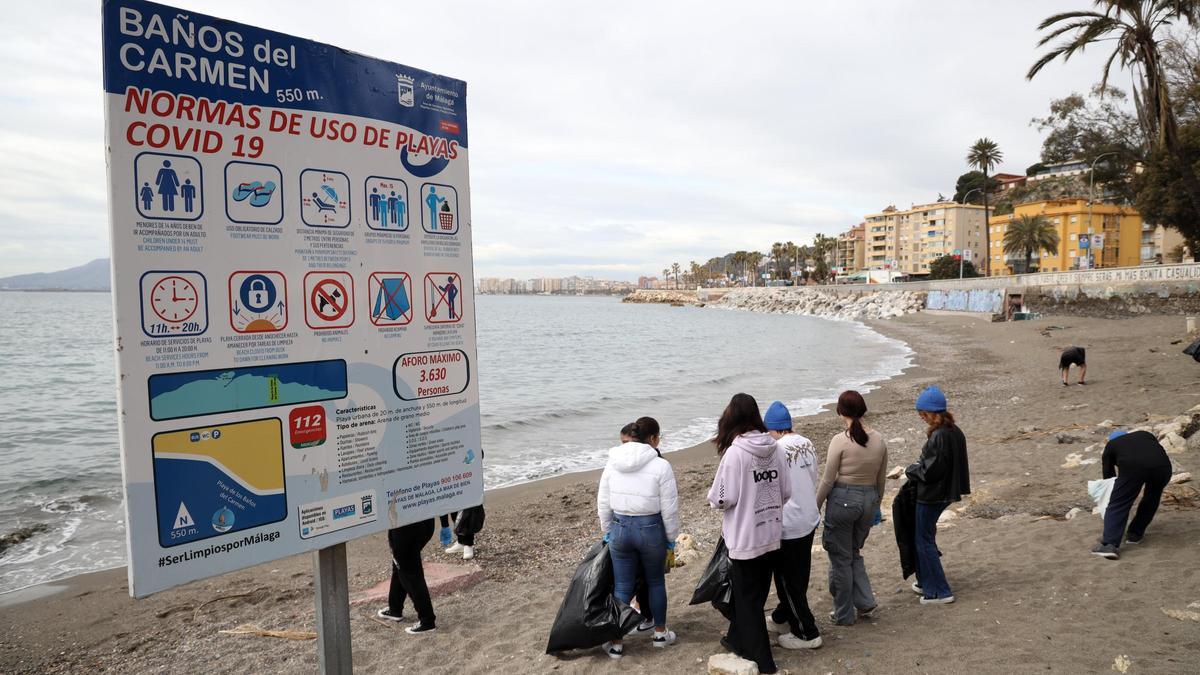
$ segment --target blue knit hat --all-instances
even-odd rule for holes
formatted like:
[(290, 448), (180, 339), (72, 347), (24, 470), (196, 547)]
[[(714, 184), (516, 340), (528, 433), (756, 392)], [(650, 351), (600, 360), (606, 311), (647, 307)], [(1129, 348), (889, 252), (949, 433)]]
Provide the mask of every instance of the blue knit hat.
[(768, 409), (764, 419), (764, 424), (768, 430), (783, 431), (792, 429), (792, 418), (789, 411), (783, 403), (779, 401), (774, 401)]
[(915, 407), (918, 411), (929, 412), (944, 412), (948, 409), (945, 394), (936, 386), (928, 386), (917, 398)]
[(1108, 437), (1108, 441), (1111, 441), (1117, 438), (1127, 434), (1127, 431), (1120, 429), (1116, 429), (1110, 433)]

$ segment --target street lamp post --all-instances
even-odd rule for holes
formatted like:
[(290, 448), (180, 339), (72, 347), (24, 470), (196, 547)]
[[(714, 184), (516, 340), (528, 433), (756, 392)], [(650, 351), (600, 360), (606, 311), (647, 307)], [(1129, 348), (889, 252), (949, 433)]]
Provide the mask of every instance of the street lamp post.
[(1101, 159), (1108, 156), (1116, 156), (1121, 153), (1116, 152), (1108, 152), (1097, 156), (1091, 163), (1091, 168), (1089, 174), (1088, 227), (1089, 245), (1089, 268), (1095, 268), (1095, 253), (1090, 240), (1093, 233), (1093, 220), (1094, 186), (1094, 173), (1097, 162)]

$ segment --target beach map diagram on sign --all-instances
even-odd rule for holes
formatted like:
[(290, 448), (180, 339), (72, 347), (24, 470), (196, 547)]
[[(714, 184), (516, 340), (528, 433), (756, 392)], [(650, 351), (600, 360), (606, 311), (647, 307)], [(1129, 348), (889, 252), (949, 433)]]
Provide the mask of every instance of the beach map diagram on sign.
[(410, 275), (404, 272), (375, 272), (370, 275), (368, 282), (368, 300), (371, 309), (370, 314), (371, 322), (377, 326), (399, 326), (409, 324), (412, 320), (412, 285)]
[(389, 231), (407, 231), (409, 220), (409, 198), (407, 185), (402, 179), (375, 176), (371, 176), (364, 182), (364, 194), (368, 227), (374, 230)]
[(203, 274), (195, 271), (148, 271), (141, 277), (141, 307), (143, 332), (150, 337), (168, 337), (204, 334), (208, 327), (207, 282)]
[(160, 546), (167, 547), (216, 536), (230, 531), (243, 530), (281, 521), (287, 517), (281, 422), (276, 418), (158, 433), (152, 439), (155, 496)]
[(283, 274), (277, 271), (238, 271), (229, 276), (229, 317), (232, 328), (239, 333), (277, 332), (284, 329), (289, 321), (286, 298), (286, 280)]
[(422, 221), (424, 230), (428, 233), (451, 235), (457, 233), (459, 228), (459, 216), (457, 192), (453, 186), (431, 183), (424, 183), (421, 188)]
[(433, 272), (425, 275), (425, 310), (426, 320), (431, 323), (455, 323), (462, 320), (462, 283), (461, 276), (452, 272)]
[(349, 273), (340, 271), (314, 271), (306, 274), (304, 279), (305, 315), (306, 324), (311, 328), (318, 329), (346, 328), (354, 324), (353, 278)]
[(134, 199), (139, 215), (151, 219), (182, 220), (198, 220), (203, 212), (203, 180), (201, 164), (195, 159), (187, 156), (152, 152), (142, 152), (135, 158), (133, 171), (135, 183)]
[(349, 226), (351, 216), (349, 179), (345, 173), (322, 169), (306, 169), (300, 174), (301, 219), (307, 226), (318, 227), (343, 228)]
[(272, 164), (232, 161), (225, 166), (225, 207), (228, 218), (233, 222), (255, 224), (279, 224), (283, 218), (282, 171)]

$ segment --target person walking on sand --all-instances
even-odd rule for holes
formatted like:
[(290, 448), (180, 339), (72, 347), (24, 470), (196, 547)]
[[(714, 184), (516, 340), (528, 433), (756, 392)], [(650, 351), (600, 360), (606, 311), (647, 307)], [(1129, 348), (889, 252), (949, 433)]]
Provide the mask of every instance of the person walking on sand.
[[(659, 423), (653, 418), (644, 416), (622, 428), (620, 438), (621, 443), (632, 441), (644, 442), (654, 448), (659, 457), (663, 456), (658, 447), (661, 440), (661, 432)], [(649, 590), (644, 576), (639, 572), (635, 588), (634, 600), (630, 603), (645, 619), (634, 629), (633, 634), (646, 634), (654, 628), (654, 620), (650, 613), (650, 605)], [(671, 566), (668, 562), (668, 571)]]
[(948, 409), (945, 395), (937, 386), (929, 386), (918, 396), (915, 407), (927, 426), (927, 438), (918, 460), (906, 468), (905, 473), (909, 480), (916, 482), (916, 503), (915, 542), (917, 561), (917, 580), (913, 585), (913, 591), (921, 595), (921, 604), (949, 604), (956, 600), (946, 578), (936, 540), (936, 528), (938, 520), (950, 503), (960, 501), (962, 495), (971, 493), (966, 438)]
[(436, 619), (428, 587), (426, 583), (420, 551), (433, 537), (436, 522), (432, 518), (427, 520), (388, 530), (388, 541), (392, 556), (392, 574), (388, 598), (388, 607), (377, 612), (378, 618), (398, 622), (403, 621), (403, 606), (406, 598), (410, 598), (417, 614), (418, 622), (406, 628), (404, 632), (414, 635), (436, 630)]
[[(634, 595), (639, 572), (643, 575), (648, 588), (650, 612), (654, 622), (653, 647), (663, 648), (676, 642), (676, 633), (667, 629), (667, 599), (665, 577), (668, 550), (673, 550), (680, 528), (676, 481), (670, 464), (651, 446), (639, 440), (630, 440), (610, 450), (608, 462), (601, 476), (597, 497), (597, 508), (601, 529), (608, 544), (613, 567), (615, 598), (627, 604)], [(604, 643), (602, 649), (613, 659), (623, 657), (623, 642), (619, 639)], [(636, 422), (626, 430), (635, 439), (646, 438)]]
[(1082, 385), (1086, 385), (1086, 376), (1087, 370), (1085, 348), (1076, 346), (1070, 346), (1062, 351), (1060, 355), (1059, 368), (1063, 386), (1068, 386), (1068, 378), (1070, 367), (1074, 365), (1080, 368), (1078, 384)]
[[(1145, 431), (1136, 431), (1129, 433), (1119, 429), (1111, 433), (1102, 454), (1103, 479), (1116, 478), (1105, 514), (1102, 541), (1091, 551), (1095, 555), (1114, 560), (1119, 559), (1119, 550), (1123, 536), (1126, 544), (1140, 544), (1159, 506), (1163, 492), (1172, 475), (1172, 463), (1165, 450), (1152, 433)], [(1139, 493), (1143, 493), (1135, 515), (1126, 532), (1126, 523), (1134, 502)]]
[(774, 401), (763, 418), (768, 432), (775, 440), (788, 467), (791, 495), (783, 507), (781, 545), (773, 575), (779, 604), (769, 617), (768, 629), (779, 633), (778, 644), (785, 649), (816, 649), (823, 643), (807, 601), (811, 562), (811, 550), (820, 514), (815, 500), (818, 482), (817, 459), (812, 441), (794, 431), (791, 413), (781, 401)]
[(764, 612), (782, 535), (783, 505), (792, 496), (787, 464), (782, 458), (775, 440), (768, 434), (755, 399), (748, 394), (740, 393), (733, 397), (719, 419), (716, 441), (720, 462), (707, 498), (710, 506), (723, 512), (722, 533), (729, 551), (733, 617), (721, 645), (738, 656), (756, 662), (760, 674), (778, 673), (771, 651)]
[(878, 607), (861, 553), (873, 523), (882, 497), (886, 474), (887, 447), (881, 433), (864, 425), (862, 419), (868, 410), (864, 398), (855, 390), (846, 390), (839, 396), (836, 411), (843, 420), (847, 430), (834, 436), (828, 447), (826, 462), (816, 497), (817, 507), (824, 506), (824, 526), (822, 544), (829, 558), (829, 591), (833, 599), (833, 609), (829, 618), (837, 625), (853, 625), (859, 616), (867, 616)]

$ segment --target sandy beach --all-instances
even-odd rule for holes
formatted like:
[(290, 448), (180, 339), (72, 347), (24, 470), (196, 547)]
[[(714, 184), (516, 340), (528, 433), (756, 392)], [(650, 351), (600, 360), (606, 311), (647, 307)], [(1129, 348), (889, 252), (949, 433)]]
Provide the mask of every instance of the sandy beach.
[[(888, 438), (892, 466), (914, 460), (925, 435), (911, 404), (919, 390), (931, 382), (942, 386), (968, 439), (974, 491), (938, 533), (946, 570), (959, 602), (946, 606), (922, 606), (901, 578), (890, 521), (874, 530), (863, 551), (881, 609), (851, 628), (830, 626), (825, 553), (815, 548), (809, 600), (825, 638), (825, 647), (808, 653), (775, 649), (779, 666), (794, 672), (1106, 672), (1121, 655), (1132, 673), (1193, 673), (1200, 669), (1200, 623), (1169, 617), (1163, 610), (1198, 611), (1200, 600), (1200, 524), (1196, 483), (1174, 486), (1140, 547), (1128, 547), (1116, 563), (1088, 555), (1102, 524), (1091, 512), (1084, 482), (1100, 477), (1099, 454), (1110, 423), (1129, 426), (1174, 418), (1200, 403), (1200, 367), (1182, 354), (1183, 318), (1159, 316), (1122, 320), (1058, 317), (1007, 324), (924, 313), (872, 324), (877, 330), (908, 343), (916, 353), (915, 366), (868, 395), (868, 421)], [(703, 548), (702, 559), (668, 575), (670, 623), (680, 642), (662, 651), (633, 639), (619, 663), (594, 650), (557, 657), (543, 654), (548, 630), (581, 554), (599, 537), (594, 501), (597, 472), (578, 473), (487, 493), (488, 523), (478, 540), (477, 562), (487, 579), (464, 591), (435, 599), (439, 629), (416, 638), (373, 617), (377, 604), (351, 608), (355, 670), (365, 673), (509, 673), (702, 672), (726, 624), (712, 607), (685, 605), (719, 531), (719, 518), (703, 501), (718, 459), (711, 444), (668, 455), (679, 481), (683, 527)], [(316, 643), (218, 633), (245, 623), (276, 630), (314, 630), (310, 556), (298, 556), (135, 600), (127, 595), (124, 569), (104, 571), (0, 596), (0, 671), (18, 673), (117, 672), (315, 672)], [(361, 591), (387, 578), (387, 545), (380, 534), (349, 545), (351, 592)], [(1063, 387), (1058, 383), (1057, 352), (1071, 343), (1088, 348), (1090, 385)], [(822, 454), (839, 423), (829, 411), (797, 421), (797, 430), (813, 439)], [(1171, 456), (1182, 470), (1200, 470), (1200, 434), (1194, 435), (1186, 452)], [(788, 392), (749, 391), (765, 403)], [(433, 543), (426, 558), (450, 561)], [(1075, 506), (1085, 511), (1071, 520), (1064, 517)]]

